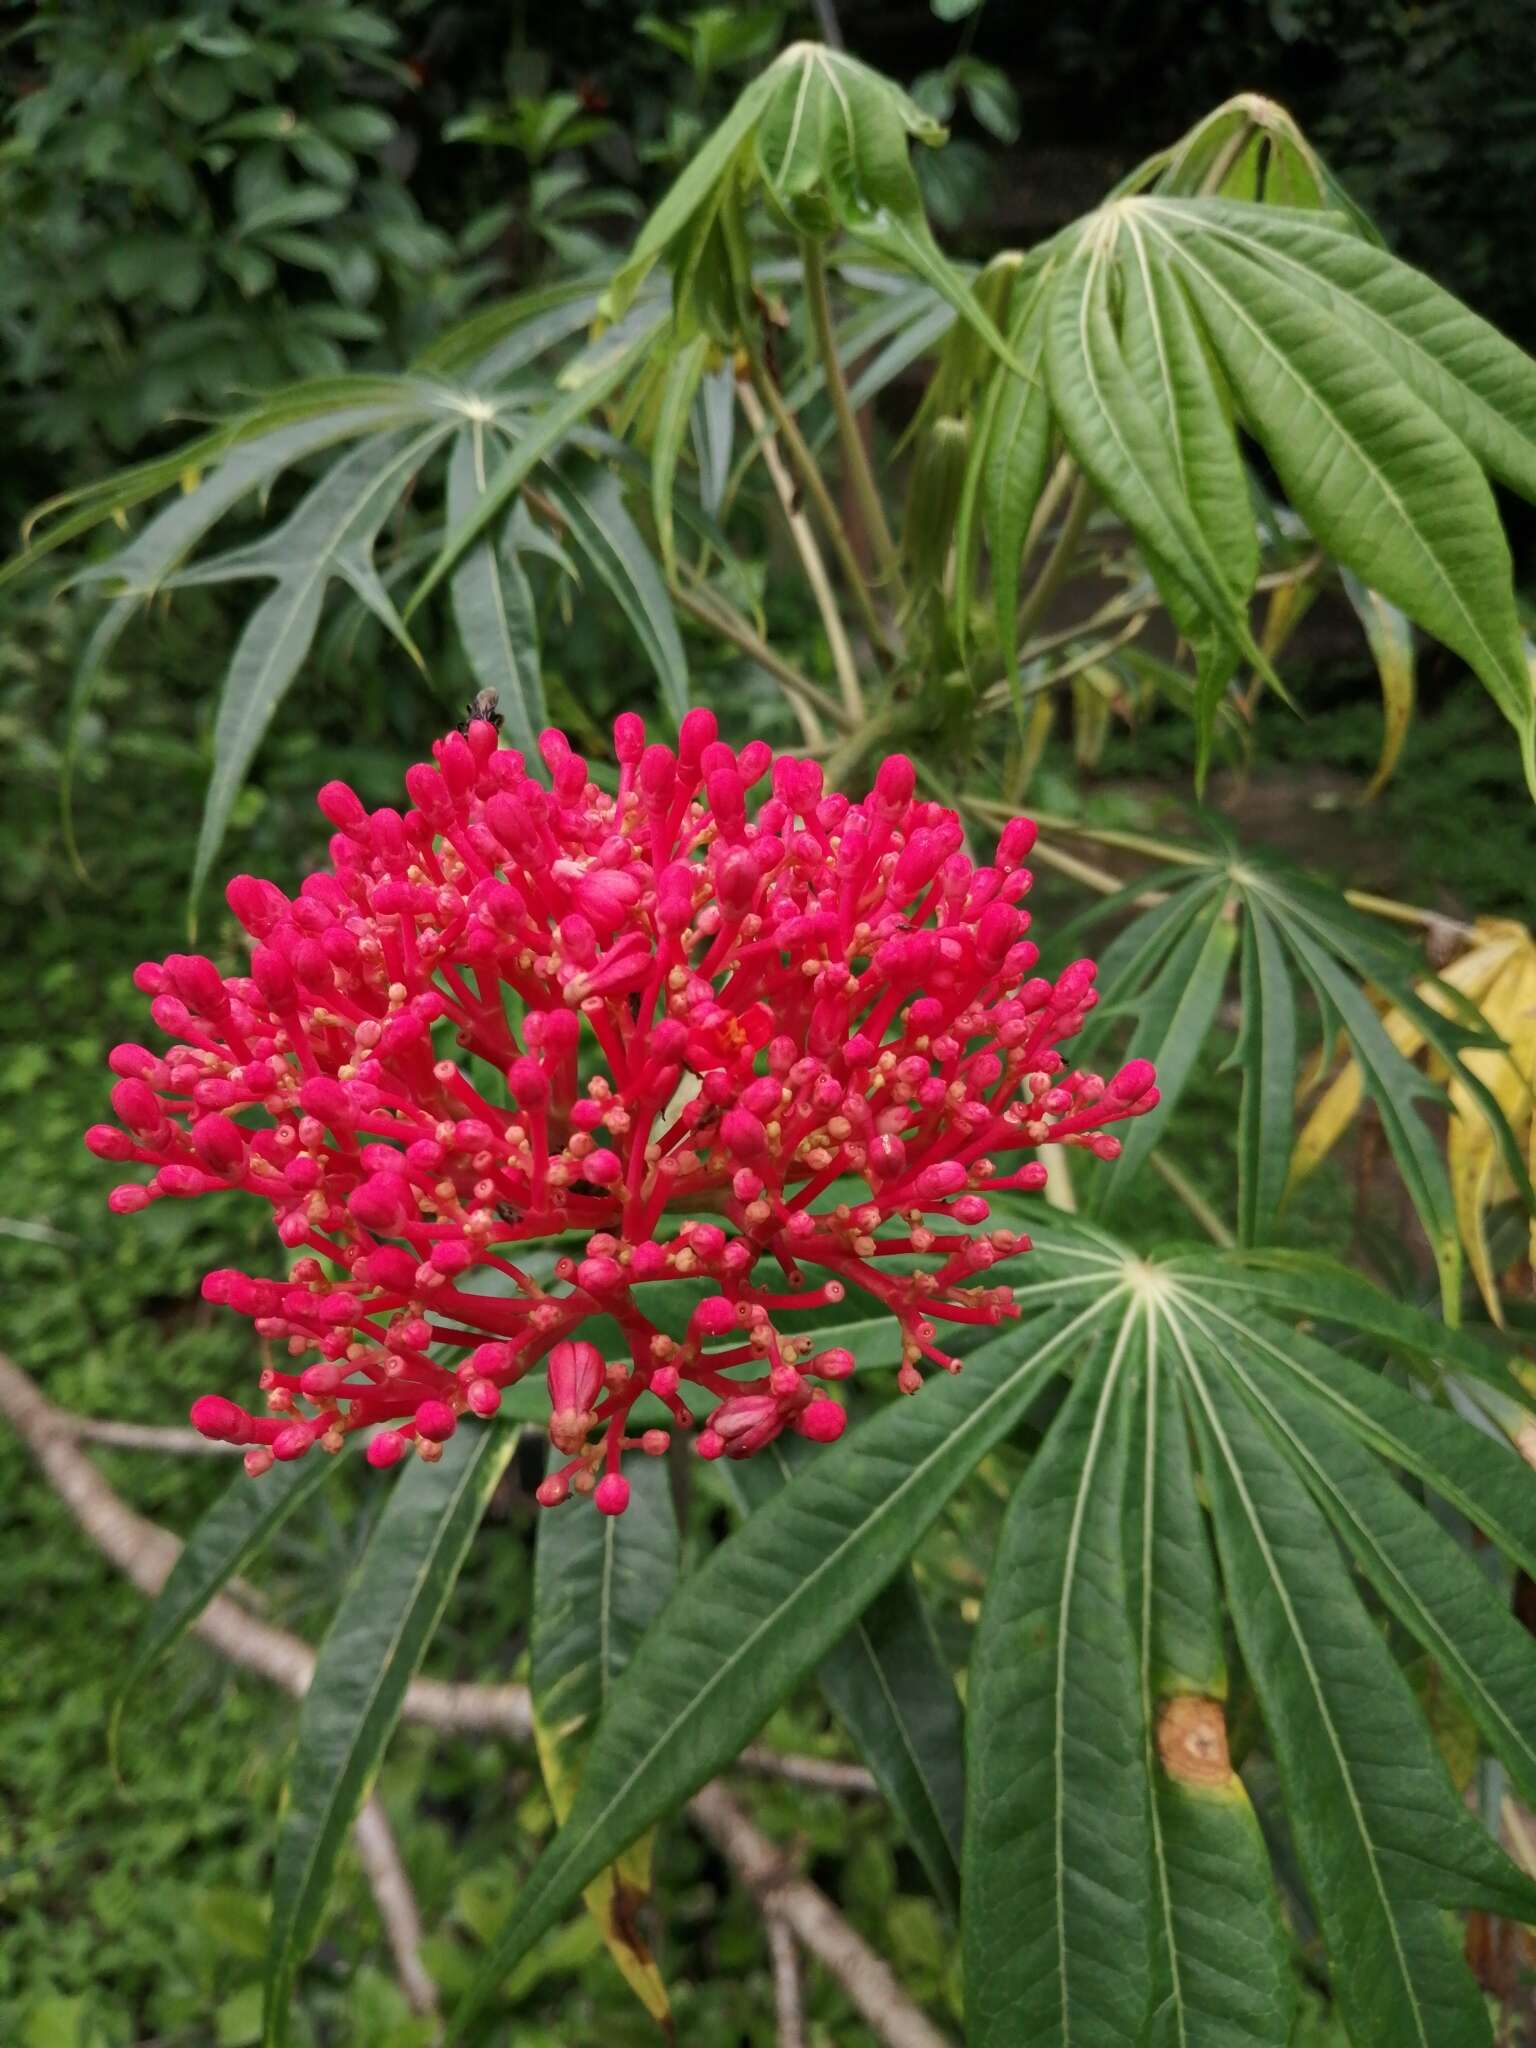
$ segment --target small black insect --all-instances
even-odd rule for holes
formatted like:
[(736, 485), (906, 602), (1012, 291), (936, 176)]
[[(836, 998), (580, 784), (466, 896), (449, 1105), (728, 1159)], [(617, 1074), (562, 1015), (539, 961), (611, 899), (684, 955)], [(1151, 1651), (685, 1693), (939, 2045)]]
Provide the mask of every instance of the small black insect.
[(503, 719), (498, 709), (498, 691), (492, 687), (479, 692), (466, 707), (465, 717), (458, 723), (457, 730), (466, 736), (470, 724), (477, 721), (488, 722), (498, 731), (502, 729)]

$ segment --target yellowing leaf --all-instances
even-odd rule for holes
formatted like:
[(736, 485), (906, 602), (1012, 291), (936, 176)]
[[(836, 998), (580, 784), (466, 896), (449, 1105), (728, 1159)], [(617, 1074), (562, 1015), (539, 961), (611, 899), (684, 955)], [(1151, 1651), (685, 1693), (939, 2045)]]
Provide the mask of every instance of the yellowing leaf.
[[(1485, 1087), (1516, 1134), (1528, 1130), (1531, 1160), (1536, 1166), (1536, 939), (1525, 926), (1513, 920), (1479, 919), (1476, 941), (1440, 974), (1417, 985), (1418, 998), (1445, 1016), (1452, 1012), (1447, 986), (1476, 1006), (1489, 1028), (1503, 1041), (1502, 1047), (1470, 1050), (1460, 1055), (1465, 1071)], [(1465, 1080), (1450, 1072), (1447, 1162), (1459, 1234), (1490, 1317), (1501, 1325), (1503, 1318), (1486, 1228), (1489, 1211), (1513, 1191), (1495, 1133), (1480, 1102)], [(1358, 1113), (1364, 1092), (1359, 1065), (1351, 1058), (1330, 1084), (1300, 1133), (1292, 1159), (1288, 1188), (1297, 1185), (1328, 1153)], [(1422, 1028), (1395, 1006), (1383, 1014), (1383, 1027), (1398, 1050), (1411, 1059), (1425, 1049)], [(1532, 1222), (1531, 1259), (1536, 1267), (1536, 1221)]]

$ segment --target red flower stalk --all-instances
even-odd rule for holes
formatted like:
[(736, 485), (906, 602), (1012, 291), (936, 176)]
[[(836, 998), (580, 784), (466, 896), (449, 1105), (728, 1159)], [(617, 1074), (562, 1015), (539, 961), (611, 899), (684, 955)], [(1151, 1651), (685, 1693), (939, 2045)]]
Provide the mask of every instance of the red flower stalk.
[[(230, 882), (227, 901), (254, 943), (248, 973), (224, 978), (207, 958), (179, 955), (136, 971), (171, 1050), (114, 1049), (116, 1123), (87, 1134), (98, 1156), (155, 1169), (110, 1196), (115, 1211), (236, 1187), (266, 1200), (294, 1261), (285, 1278), (211, 1272), (203, 1295), (248, 1317), (290, 1360), (263, 1372), (264, 1416), (209, 1394), (191, 1412), (204, 1435), (244, 1445), (253, 1474), (371, 1426), (370, 1464), (437, 1455), (464, 1415), (493, 1416), (508, 1386), (546, 1367), (553, 1442), (569, 1461), (538, 1489), (546, 1506), (583, 1491), (607, 1514), (626, 1506), (625, 1453), (663, 1454), (669, 1431), (631, 1428), (631, 1409), (648, 1392), (685, 1429), (700, 1398), (713, 1404), (696, 1441), (700, 1455), (746, 1457), (788, 1429), (821, 1443), (840, 1435), (845, 1411), (827, 1389), (854, 1369), (850, 1354), (780, 1328), (782, 1312), (838, 1302), (851, 1285), (883, 1304), (901, 1327), (903, 1392), (920, 1386), (922, 1361), (959, 1369), (936, 1341), (939, 1323), (994, 1323), (1018, 1311), (992, 1269), (1029, 1248), (1024, 1234), (987, 1225), (991, 1191), (1042, 1187), (1046, 1169), (1019, 1153), (1061, 1143), (1113, 1159), (1120, 1145), (1103, 1127), (1156, 1105), (1152, 1066), (1133, 1060), (1109, 1081), (1067, 1067), (1059, 1050), (1095, 1001), (1090, 960), (1043, 979), (1023, 909), (1034, 825), (1014, 820), (987, 867), (965, 857), (956, 815), (916, 796), (912, 763), (890, 756), (862, 804), (826, 791), (814, 763), (721, 743), (711, 713), (691, 711), (674, 754), (628, 713), (616, 721), (617, 795), (601, 788), (558, 730), (541, 737), (547, 788), (484, 720), (449, 736), (405, 776), (414, 809), (368, 811), (345, 783), (321, 789), (333, 863), (290, 896), (248, 875)], [(684, 1329), (663, 1329), (646, 1310), (654, 1283), (681, 1277), (703, 1288)], [(576, 1238), (544, 1283), (514, 1262), (524, 1244)], [(577, 1332), (597, 1316), (619, 1329), (625, 1356), (607, 1359)]]

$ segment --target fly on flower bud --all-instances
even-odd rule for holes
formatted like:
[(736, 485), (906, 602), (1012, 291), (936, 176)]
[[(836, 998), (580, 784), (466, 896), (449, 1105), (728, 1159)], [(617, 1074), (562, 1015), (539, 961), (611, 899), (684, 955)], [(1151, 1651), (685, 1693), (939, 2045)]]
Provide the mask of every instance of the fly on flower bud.
[[(788, 1429), (817, 1444), (836, 1440), (847, 1414), (827, 1392), (856, 1362), (782, 1321), (857, 1293), (894, 1324), (903, 1392), (920, 1388), (925, 1364), (957, 1369), (942, 1326), (994, 1324), (1016, 1312), (1005, 1280), (1028, 1235), (988, 1225), (997, 1191), (1039, 1191), (1050, 1145), (1112, 1159), (1115, 1123), (1145, 1114), (1159, 1099), (1151, 1066), (1134, 1059), (1108, 1080), (1072, 1067), (1066, 1045), (1096, 1001), (1091, 960), (1043, 977), (1025, 912), (1032, 824), (1006, 824), (990, 865), (970, 861), (957, 817), (922, 796), (906, 755), (881, 760), (867, 797), (826, 790), (822, 768), (751, 741), (737, 752), (702, 706), (683, 718), (675, 753), (626, 712), (613, 730), (618, 793), (552, 728), (530, 763), (478, 707), (405, 776), (413, 808), (368, 810), (343, 780), (321, 789), (331, 864), (289, 892), (255, 876), (236, 877), (227, 901), (254, 944), (247, 967), (226, 980), (213, 959), (177, 953), (134, 972), (168, 1049), (122, 1044), (111, 1053), (113, 1120), (86, 1135), (93, 1154), (148, 1170), (107, 1197), (116, 1215), (235, 1187), (268, 1209), (280, 1251), (270, 1278), (221, 1270), (204, 1281), (207, 1301), (249, 1319), (267, 1352), (265, 1415), (208, 1394), (192, 1410), (196, 1428), (243, 1448), (253, 1476), (365, 1432), (370, 1467), (439, 1457), (450, 1434), (496, 1415), (510, 1387), (545, 1378), (557, 1464), (537, 1490), (544, 1506), (589, 1499), (605, 1515), (626, 1510), (625, 1455), (663, 1455), (671, 1438), (638, 1402), (663, 1411), (706, 1458), (754, 1456)], [(962, 451), (963, 425), (941, 418), (919, 460), (935, 486)], [(582, 1332), (598, 1317), (612, 1334), (607, 1359)]]

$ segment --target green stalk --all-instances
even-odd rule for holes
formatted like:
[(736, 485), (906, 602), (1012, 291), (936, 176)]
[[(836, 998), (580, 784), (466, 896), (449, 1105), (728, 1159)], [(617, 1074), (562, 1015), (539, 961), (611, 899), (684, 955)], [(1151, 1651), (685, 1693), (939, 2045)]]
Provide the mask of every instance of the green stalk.
[(808, 237), (802, 243), (802, 263), (807, 300), (828, 394), (831, 400), (849, 476), (879, 568), (880, 579), (899, 610), (903, 599), (899, 560), (860, 427), (852, 405), (837, 346), (824, 260), (820, 244)]
[(1019, 606), (1016, 624), (1017, 644), (1022, 648), (1064, 581), (1072, 565), (1093, 505), (1093, 491), (1086, 479), (1079, 478), (1056, 540), (1035, 582)]
[(854, 721), (842, 707), (755, 633), (750, 624), (713, 595), (706, 599), (689, 591), (674, 579), (669, 584), (669, 594), (682, 609), (756, 662), (779, 681), (798, 700), (842, 732), (851, 731)]
[(875, 648), (889, 655), (889, 638), (874, 605), (873, 596), (849, 541), (846, 526), (833, 501), (815, 458), (806, 443), (794, 415), (785, 404), (776, 384), (754, 353), (750, 361), (751, 384), (764, 407), (773, 420), (801, 484), (815, 508), (846, 583)]

